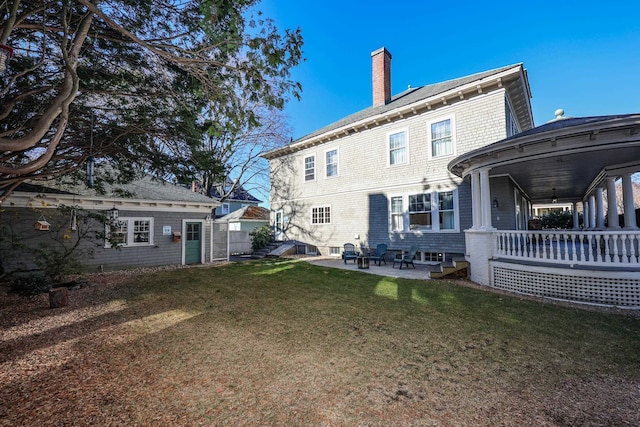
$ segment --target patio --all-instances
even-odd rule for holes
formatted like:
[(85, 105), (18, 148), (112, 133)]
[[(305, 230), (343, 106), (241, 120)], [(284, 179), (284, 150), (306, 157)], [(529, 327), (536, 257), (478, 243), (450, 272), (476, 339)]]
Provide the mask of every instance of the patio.
[(429, 277), (429, 273), (434, 266), (422, 264), (415, 264), (415, 270), (411, 267), (404, 267), (401, 269), (392, 267), (394, 261), (390, 260), (380, 266), (370, 263), (369, 268), (360, 269), (355, 262), (349, 262), (345, 264), (341, 258), (331, 257), (309, 257), (304, 260), (312, 264), (326, 267), (357, 271), (382, 276), (400, 278), (424, 280), (436, 280)]

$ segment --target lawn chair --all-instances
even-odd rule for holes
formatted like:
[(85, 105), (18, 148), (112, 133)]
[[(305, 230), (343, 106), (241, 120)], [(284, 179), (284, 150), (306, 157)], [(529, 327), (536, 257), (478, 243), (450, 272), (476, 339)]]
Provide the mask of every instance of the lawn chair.
[(355, 245), (350, 243), (346, 243), (348, 244), (344, 244), (344, 248), (342, 256), (343, 259), (345, 264), (346, 264), (348, 260), (353, 260), (355, 264), (360, 253), (355, 250)]
[(414, 245), (410, 247), (410, 248), (408, 253), (403, 255), (397, 253), (394, 259), (392, 268), (395, 268), (395, 264), (398, 263), (400, 264), (399, 268), (402, 269), (403, 262), (408, 268), (408, 265), (411, 264), (415, 270), (415, 266), (413, 262), (418, 248), (418, 247)]
[(368, 256), (370, 260), (377, 264), (379, 267), (383, 261), (386, 266), (386, 262), (385, 257), (387, 249), (387, 245), (385, 244), (378, 244), (376, 248), (375, 252), (370, 252)]

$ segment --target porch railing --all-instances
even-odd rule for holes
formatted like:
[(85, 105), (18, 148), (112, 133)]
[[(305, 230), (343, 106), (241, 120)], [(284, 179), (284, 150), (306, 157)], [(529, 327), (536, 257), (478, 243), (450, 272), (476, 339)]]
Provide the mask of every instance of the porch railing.
[(494, 257), (562, 264), (602, 266), (631, 266), (640, 264), (640, 230), (626, 231), (573, 231), (567, 230), (551, 231), (494, 231)]

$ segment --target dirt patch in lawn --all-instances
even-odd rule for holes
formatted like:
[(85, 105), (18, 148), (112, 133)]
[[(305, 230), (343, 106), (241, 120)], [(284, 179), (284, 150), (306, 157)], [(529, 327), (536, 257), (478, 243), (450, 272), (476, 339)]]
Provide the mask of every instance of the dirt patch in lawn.
[(574, 376), (552, 384), (545, 381), (544, 367), (522, 365), (522, 372), (505, 372), (500, 360), (487, 362), (485, 349), (508, 345), (484, 340), (452, 344), (423, 341), (421, 332), (403, 335), (399, 332), (412, 327), (400, 317), (393, 322), (368, 313), (360, 319), (341, 319), (325, 301), (309, 299), (309, 310), (321, 313), (314, 327), (298, 331), (289, 317), (273, 314), (268, 305), (280, 296), (271, 294), (241, 302), (213, 280), (206, 293), (193, 293), (186, 304), (176, 304), (173, 294), (148, 290), (138, 294), (130, 283), (143, 270), (89, 276), (89, 285), (70, 291), (68, 307), (49, 309), (47, 294), (25, 300), (0, 289), (0, 426), (34, 425), (295, 425), (518, 426), (640, 426), (640, 381), (612, 375)]

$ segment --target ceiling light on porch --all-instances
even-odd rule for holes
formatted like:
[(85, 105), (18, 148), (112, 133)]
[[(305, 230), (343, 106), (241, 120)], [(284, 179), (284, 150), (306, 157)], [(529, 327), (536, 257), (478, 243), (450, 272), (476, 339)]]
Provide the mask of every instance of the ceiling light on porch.
[(553, 188), (553, 193), (551, 198), (551, 202), (553, 203), (557, 203), (558, 201), (558, 197), (557, 199), (555, 188)]

